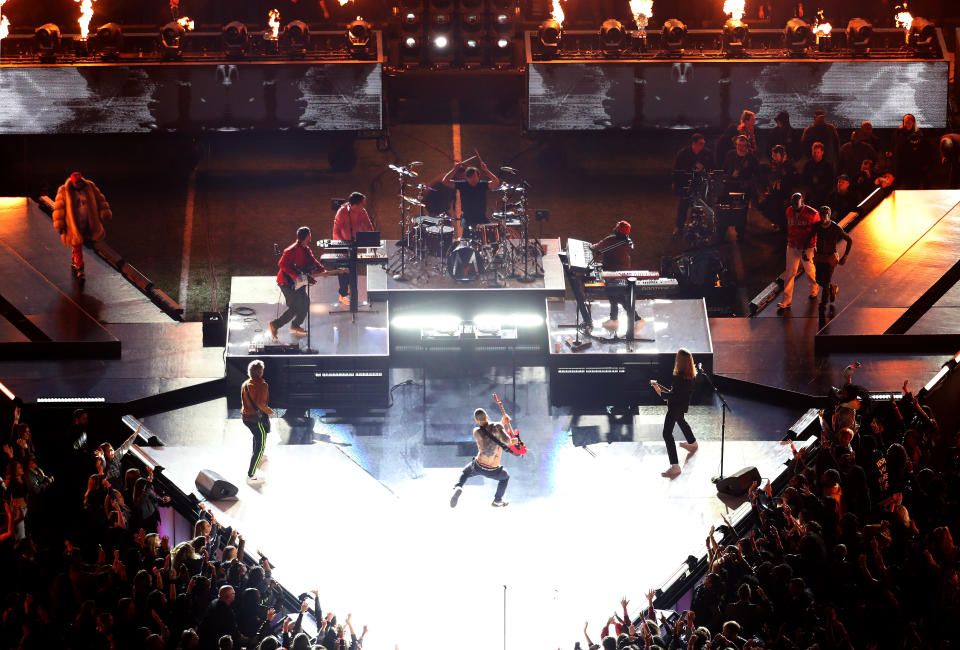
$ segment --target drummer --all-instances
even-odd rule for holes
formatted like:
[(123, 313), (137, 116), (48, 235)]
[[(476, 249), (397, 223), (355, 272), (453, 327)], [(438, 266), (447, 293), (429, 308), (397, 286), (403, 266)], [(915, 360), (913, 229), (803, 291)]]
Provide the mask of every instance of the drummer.
[[(500, 185), (500, 181), (487, 167), (478, 154), (474, 156), (478, 162), (478, 167), (467, 167), (464, 162), (459, 162), (443, 177), (442, 182), (445, 187), (458, 190), (460, 194), (461, 213), (461, 223), (464, 229), (464, 235), (468, 237), (474, 226), (489, 223), (486, 214), (486, 195), (488, 190), (494, 190)], [(463, 173), (465, 180), (452, 180), (459, 173)]]
[(443, 183), (444, 173), (440, 173), (429, 182), (425, 187), (426, 193), (424, 199), (427, 214), (432, 217), (437, 217), (449, 215), (453, 212), (453, 201), (456, 193), (454, 189), (446, 187)]

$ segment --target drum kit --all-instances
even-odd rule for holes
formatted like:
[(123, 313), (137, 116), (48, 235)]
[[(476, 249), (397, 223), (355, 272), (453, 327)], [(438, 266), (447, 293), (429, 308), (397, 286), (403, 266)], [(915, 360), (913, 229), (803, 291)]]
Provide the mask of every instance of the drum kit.
[(411, 163), (405, 166), (389, 165), (390, 169), (397, 174), (400, 186), (399, 197), (401, 236), (397, 250), (391, 258), (386, 271), (398, 282), (413, 278), (421, 280), (440, 275), (447, 275), (458, 283), (480, 282), (488, 286), (502, 286), (509, 276), (525, 282), (543, 275), (542, 255), (544, 250), (538, 239), (530, 239), (527, 224), (527, 194), (529, 187), (526, 182), (511, 184), (502, 183), (494, 191), (498, 193), (498, 211), (494, 212), (490, 222), (463, 227), (461, 236), (457, 238), (457, 226), (460, 218), (441, 211), (428, 210), (428, 192), (440, 191), (423, 184), (415, 184), (408, 180), (417, 177), (415, 167), (421, 163)]

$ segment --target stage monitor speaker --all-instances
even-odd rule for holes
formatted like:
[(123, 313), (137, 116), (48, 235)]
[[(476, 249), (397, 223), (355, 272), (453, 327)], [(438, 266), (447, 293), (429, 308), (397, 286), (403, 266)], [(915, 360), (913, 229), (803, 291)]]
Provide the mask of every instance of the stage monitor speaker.
[(225, 320), (220, 312), (203, 312), (202, 321), (202, 338), (204, 347), (224, 347), (226, 344), (227, 329)]
[(198, 491), (208, 500), (218, 500), (232, 498), (236, 496), (238, 492), (238, 488), (226, 480), (215, 471), (205, 469), (200, 471), (195, 480), (195, 484)]
[(718, 481), (716, 485), (719, 493), (735, 496), (742, 496), (747, 494), (753, 482), (760, 482), (761, 476), (757, 468), (752, 466), (745, 468)]

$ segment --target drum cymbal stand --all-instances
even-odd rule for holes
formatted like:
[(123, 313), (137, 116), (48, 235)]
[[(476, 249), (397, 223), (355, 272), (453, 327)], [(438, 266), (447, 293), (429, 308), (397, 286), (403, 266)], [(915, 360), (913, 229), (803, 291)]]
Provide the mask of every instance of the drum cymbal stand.
[[(522, 250), (523, 264), (522, 271), (517, 273), (517, 277), (518, 281), (527, 283), (535, 280), (537, 276), (534, 269), (530, 269), (530, 258), (529, 221), (527, 217), (527, 184), (524, 180), (521, 185), (517, 188), (520, 193), (520, 210), (522, 230)], [(534, 259), (534, 266), (538, 262)]]
[(398, 244), (399, 250), (399, 266), (396, 265), (395, 258), (387, 268), (394, 273), (393, 277), (394, 281), (406, 281), (406, 249), (410, 243), (409, 232), (409, 223), (405, 198), (406, 179), (416, 177), (417, 173), (411, 170), (409, 166), (400, 166), (389, 164), (388, 168), (398, 174), (399, 186), (399, 200), (401, 220), (401, 238)]

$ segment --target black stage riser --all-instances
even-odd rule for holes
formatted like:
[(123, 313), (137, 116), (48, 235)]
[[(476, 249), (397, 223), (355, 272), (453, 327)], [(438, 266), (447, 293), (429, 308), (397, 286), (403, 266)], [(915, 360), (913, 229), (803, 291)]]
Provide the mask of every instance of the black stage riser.
[(846, 335), (817, 335), (814, 342), (817, 354), (852, 352), (913, 353), (936, 354), (951, 354), (960, 347), (960, 333), (954, 334), (934, 334)]

